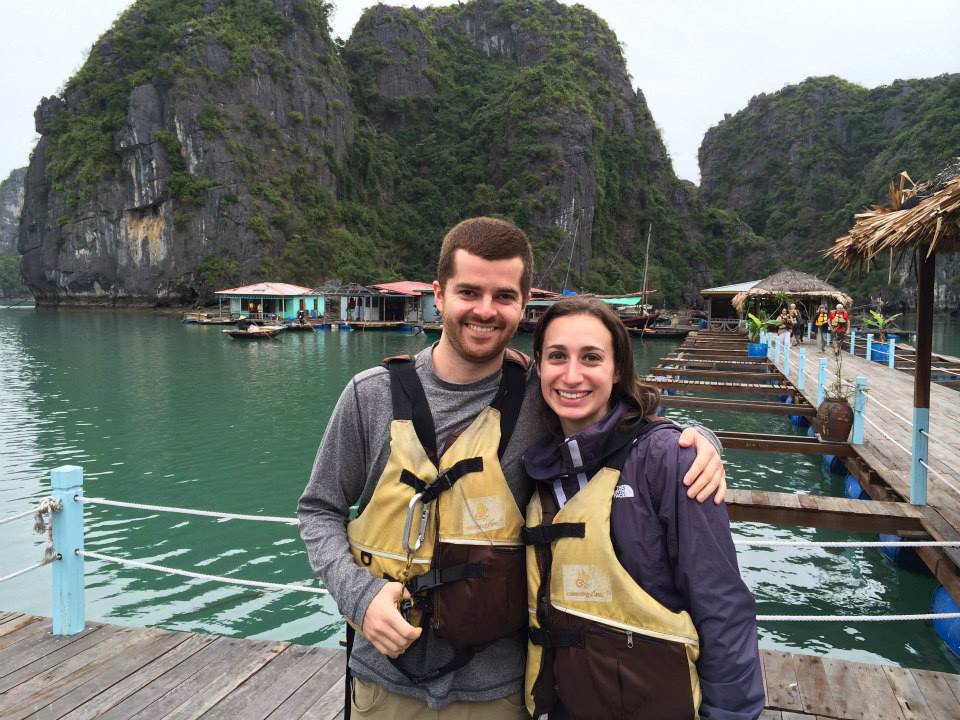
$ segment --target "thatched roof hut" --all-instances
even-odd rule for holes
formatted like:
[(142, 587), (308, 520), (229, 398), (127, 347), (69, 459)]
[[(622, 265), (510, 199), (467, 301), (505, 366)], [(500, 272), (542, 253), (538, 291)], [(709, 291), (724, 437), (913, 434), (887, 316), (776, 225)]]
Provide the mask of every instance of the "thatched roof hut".
[(936, 252), (960, 252), (960, 157), (956, 157), (934, 180), (914, 186), (907, 173), (901, 173), (899, 188), (891, 182), (888, 191), (890, 207), (873, 206), (868, 210), (855, 216), (855, 223), (848, 235), (838, 239), (825, 255), (836, 260), (843, 268), (863, 262), (869, 265), (873, 258), (882, 253), (903, 251), (925, 246), (927, 255)]
[(786, 270), (771, 275), (758, 282), (751, 288), (734, 296), (732, 303), (738, 312), (742, 312), (748, 302), (752, 299), (769, 298), (781, 293), (788, 294), (791, 298), (799, 300), (807, 299), (819, 302), (822, 299), (828, 299), (838, 303), (842, 303), (848, 307), (852, 304), (852, 299), (840, 290), (812, 275), (792, 270)]

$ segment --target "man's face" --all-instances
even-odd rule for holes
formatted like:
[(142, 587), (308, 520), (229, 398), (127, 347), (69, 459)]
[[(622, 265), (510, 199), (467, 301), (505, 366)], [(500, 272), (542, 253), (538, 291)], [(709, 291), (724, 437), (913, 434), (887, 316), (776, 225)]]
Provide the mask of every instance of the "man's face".
[(433, 283), (436, 306), (443, 316), (443, 337), (460, 358), (469, 363), (485, 363), (500, 355), (517, 330), (526, 301), (520, 289), (524, 263), (520, 257), (498, 260), (486, 260), (459, 248), (454, 254), (454, 272), (442, 289), (437, 281)]

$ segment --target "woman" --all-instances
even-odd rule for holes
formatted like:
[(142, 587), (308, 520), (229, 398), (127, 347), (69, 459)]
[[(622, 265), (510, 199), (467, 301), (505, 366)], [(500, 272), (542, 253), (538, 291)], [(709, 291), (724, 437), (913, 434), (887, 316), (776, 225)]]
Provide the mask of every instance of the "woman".
[(707, 718), (742, 719), (758, 717), (764, 704), (753, 598), (740, 578), (724, 505), (688, 501), (681, 481), (694, 453), (677, 447), (678, 428), (652, 416), (659, 401), (658, 391), (636, 380), (629, 334), (608, 305), (591, 298), (570, 298), (554, 304), (539, 320), (533, 340), (543, 397), (559, 421), (555, 436), (529, 448), (522, 462), (537, 486), (527, 512), (530, 639), (526, 680), (526, 705), (534, 717), (616, 720), (620, 718)]

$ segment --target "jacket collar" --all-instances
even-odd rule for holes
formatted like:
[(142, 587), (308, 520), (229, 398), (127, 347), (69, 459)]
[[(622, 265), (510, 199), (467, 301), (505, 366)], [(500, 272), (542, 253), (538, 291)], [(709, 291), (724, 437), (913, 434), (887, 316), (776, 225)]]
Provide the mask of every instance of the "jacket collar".
[(522, 460), (524, 469), (531, 478), (540, 481), (552, 481), (561, 476), (575, 476), (585, 472), (590, 477), (600, 466), (603, 459), (603, 450), (605, 439), (619, 424), (625, 409), (622, 403), (618, 403), (604, 418), (580, 432), (568, 438), (553, 435), (532, 445), (524, 454)]

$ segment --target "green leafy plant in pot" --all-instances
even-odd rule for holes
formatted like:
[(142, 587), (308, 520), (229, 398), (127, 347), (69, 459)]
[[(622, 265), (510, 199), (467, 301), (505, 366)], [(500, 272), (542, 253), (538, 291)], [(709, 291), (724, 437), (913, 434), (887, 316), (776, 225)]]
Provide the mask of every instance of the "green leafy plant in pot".
[(853, 425), (854, 412), (849, 400), (851, 392), (845, 384), (842, 371), (843, 350), (836, 346), (833, 350), (834, 358), (834, 372), (832, 380), (825, 390), (825, 396), (823, 401), (817, 409), (816, 424), (818, 432), (823, 439), (836, 442), (843, 442), (847, 440)]
[(746, 326), (749, 340), (748, 351), (748, 356), (753, 357), (766, 357), (768, 349), (767, 343), (760, 343), (760, 334), (771, 322), (762, 309), (758, 311), (758, 316), (751, 313), (747, 313), (746, 318)]

